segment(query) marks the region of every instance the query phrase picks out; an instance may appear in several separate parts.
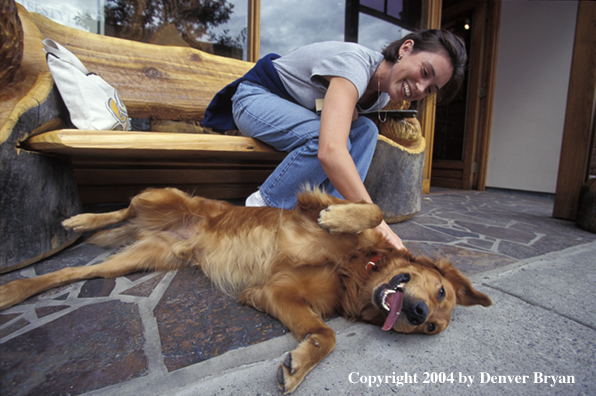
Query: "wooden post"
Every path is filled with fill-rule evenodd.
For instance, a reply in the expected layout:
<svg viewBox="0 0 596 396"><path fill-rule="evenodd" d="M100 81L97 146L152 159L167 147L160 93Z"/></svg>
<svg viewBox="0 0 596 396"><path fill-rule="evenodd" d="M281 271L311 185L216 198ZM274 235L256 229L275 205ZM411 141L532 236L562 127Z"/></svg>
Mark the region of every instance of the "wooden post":
<svg viewBox="0 0 596 396"><path fill-rule="evenodd" d="M596 100L596 34L596 2L588 1L579 1L578 6L578 13L572 62L564 127L553 215L557 218L576 220L580 192L584 183L587 179L595 132Z"/></svg>
<svg viewBox="0 0 596 396"><path fill-rule="evenodd" d="M424 105L420 112L419 118L421 125L423 137L426 139L426 149L422 193L427 194L430 188L434 134L436 103L436 97L433 95L423 101ZM442 0L424 0L422 7L422 18L421 25L423 29L438 29L441 25Z"/></svg>
<svg viewBox="0 0 596 396"><path fill-rule="evenodd" d="M248 7L247 50L247 62L257 62L260 57L260 13L261 15L260 7L261 3L260 0L249 0Z"/></svg>

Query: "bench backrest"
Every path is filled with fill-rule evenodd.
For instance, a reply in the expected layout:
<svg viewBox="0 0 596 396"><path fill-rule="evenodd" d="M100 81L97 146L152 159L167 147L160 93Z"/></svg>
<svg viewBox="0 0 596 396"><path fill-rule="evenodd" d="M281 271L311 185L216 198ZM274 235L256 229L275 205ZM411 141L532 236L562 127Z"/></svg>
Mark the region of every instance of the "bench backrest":
<svg viewBox="0 0 596 396"><path fill-rule="evenodd" d="M58 24L39 14L30 13L43 38L50 38L58 42L75 54L83 63L89 71L98 74L117 89L128 110L129 116L139 118L147 118L151 117L164 120L202 120L205 109L216 92L248 71L254 64L239 60L213 55L191 48L155 45L126 40L85 32Z"/></svg>

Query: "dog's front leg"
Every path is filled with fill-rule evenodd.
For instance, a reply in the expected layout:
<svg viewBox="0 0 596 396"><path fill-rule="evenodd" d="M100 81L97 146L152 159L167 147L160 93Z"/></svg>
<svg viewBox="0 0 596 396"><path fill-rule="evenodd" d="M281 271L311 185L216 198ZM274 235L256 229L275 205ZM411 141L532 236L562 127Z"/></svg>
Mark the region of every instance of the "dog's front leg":
<svg viewBox="0 0 596 396"><path fill-rule="evenodd" d="M311 308L292 288L284 289L269 284L264 286L249 289L242 293L239 300L240 302L254 307L276 318L292 331L293 335L300 341L296 349L289 353L278 367L276 377L280 390L286 394L293 392L311 370L335 348L335 334Z"/></svg>

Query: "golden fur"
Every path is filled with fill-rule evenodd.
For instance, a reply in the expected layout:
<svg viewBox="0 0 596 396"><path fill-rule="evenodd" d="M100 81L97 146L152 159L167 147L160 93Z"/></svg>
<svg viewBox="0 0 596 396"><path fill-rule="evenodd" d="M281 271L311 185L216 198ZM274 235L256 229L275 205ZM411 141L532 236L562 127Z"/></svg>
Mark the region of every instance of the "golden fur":
<svg viewBox="0 0 596 396"><path fill-rule="evenodd" d="M14 281L0 287L0 309L4 309L42 291L79 280L97 277L116 277L140 270L171 270L187 266L198 266L223 291L237 298L239 302L255 307L280 320L300 342L278 367L277 378L281 390L288 393L294 390L304 378L335 346L335 334L322 320L336 313L346 318L382 325L388 314L374 300L374 295L405 276L408 280L403 289L403 309L392 329L399 332L436 334L445 329L456 304L489 306L491 302L487 296L473 289L468 280L447 261L416 257L404 250L395 251L372 229L382 221L382 213L376 205L364 203L352 203L334 198L318 191L309 191L300 195L295 210L237 207L225 202L190 196L176 189L150 189L133 198L128 208L115 212L100 214L82 214L64 221L64 227L79 231L94 230L122 222L121 227L99 231L88 242L102 246L127 246L101 264L65 269L33 278ZM369 273L364 267L375 255L380 257Z"/></svg>

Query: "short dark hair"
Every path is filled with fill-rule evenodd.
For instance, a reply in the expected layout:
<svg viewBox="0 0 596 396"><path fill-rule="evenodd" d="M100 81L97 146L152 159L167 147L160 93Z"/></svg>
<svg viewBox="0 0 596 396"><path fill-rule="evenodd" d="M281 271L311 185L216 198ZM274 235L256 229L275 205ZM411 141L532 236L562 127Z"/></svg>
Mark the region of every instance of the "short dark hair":
<svg viewBox="0 0 596 396"><path fill-rule="evenodd" d="M385 60L394 63L399 59L399 51L403 43L408 40L412 40L414 43L413 50L415 53L424 51L436 53L445 50L453 67L453 74L450 80L440 90L437 94L437 101L443 103L449 102L455 97L463 82L465 69L467 62L467 55L464 41L461 38L446 30L429 29L418 32L411 33L399 40L395 41L387 46L382 53Z"/></svg>

